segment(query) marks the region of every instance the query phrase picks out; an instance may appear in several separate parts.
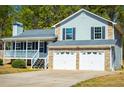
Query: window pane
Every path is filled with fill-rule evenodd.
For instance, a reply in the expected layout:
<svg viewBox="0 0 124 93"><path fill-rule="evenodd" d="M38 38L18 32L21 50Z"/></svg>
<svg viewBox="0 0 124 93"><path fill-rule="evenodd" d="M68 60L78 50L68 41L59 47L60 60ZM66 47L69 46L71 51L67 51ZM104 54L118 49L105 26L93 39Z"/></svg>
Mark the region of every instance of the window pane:
<svg viewBox="0 0 124 93"><path fill-rule="evenodd" d="M72 28L66 28L66 35L68 33L72 33Z"/></svg>
<svg viewBox="0 0 124 93"><path fill-rule="evenodd" d="M66 39L72 39L72 35L66 35Z"/></svg>
<svg viewBox="0 0 124 93"><path fill-rule="evenodd" d="M71 28L66 28L66 39L73 39L73 29Z"/></svg>
<svg viewBox="0 0 124 93"><path fill-rule="evenodd" d="M102 35L101 27L95 27L95 39L101 39Z"/></svg>

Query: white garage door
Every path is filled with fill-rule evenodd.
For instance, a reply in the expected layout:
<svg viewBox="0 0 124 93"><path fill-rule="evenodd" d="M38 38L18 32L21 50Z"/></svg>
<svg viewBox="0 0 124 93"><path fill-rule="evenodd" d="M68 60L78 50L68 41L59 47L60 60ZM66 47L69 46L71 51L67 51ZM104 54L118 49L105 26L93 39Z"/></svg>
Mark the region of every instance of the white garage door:
<svg viewBox="0 0 124 93"><path fill-rule="evenodd" d="M99 52L101 51L97 52L99 51L95 52L97 51L92 52L94 51L84 51L86 52L81 52L80 55L80 59L79 63L80 61L79 65L79 69L82 70L99 70L103 71L104 69L104 58L105 60L104 52Z"/></svg>
<svg viewBox="0 0 124 93"><path fill-rule="evenodd" d="M56 52L58 53L54 53L53 58L53 69L67 70L75 70L76 68L76 53L72 52Z"/></svg>

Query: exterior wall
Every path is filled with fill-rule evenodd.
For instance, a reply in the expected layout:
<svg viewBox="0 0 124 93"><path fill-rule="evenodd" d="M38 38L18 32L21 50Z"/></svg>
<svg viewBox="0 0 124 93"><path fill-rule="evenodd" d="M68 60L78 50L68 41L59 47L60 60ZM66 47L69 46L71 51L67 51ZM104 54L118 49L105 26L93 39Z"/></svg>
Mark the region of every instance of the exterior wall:
<svg viewBox="0 0 124 93"><path fill-rule="evenodd" d="M106 49L108 50L105 50L105 70L108 71L110 70L110 49Z"/></svg>
<svg viewBox="0 0 124 93"><path fill-rule="evenodd" d="M114 32L112 24L108 23L108 39L113 39L114 35Z"/></svg>
<svg viewBox="0 0 124 93"><path fill-rule="evenodd" d="M56 34L58 38L56 39L60 40L60 35L61 37L60 30L61 32L60 25L58 25L55 29L55 36Z"/></svg>
<svg viewBox="0 0 124 93"><path fill-rule="evenodd" d="M50 71L53 67L53 51L52 50L50 51L49 49L48 54L48 68Z"/></svg>
<svg viewBox="0 0 124 93"><path fill-rule="evenodd" d="M106 71L110 71L111 70L110 67L110 58L111 60L110 55L110 49L109 48L103 49L105 48L98 48L94 49L96 48L85 49L87 48L83 49L73 49L67 48L69 49L49 49L48 58L48 69L51 70L53 69L53 53L56 51L75 51L77 53L76 56L76 69L79 70L79 52L82 50L103 50L105 53L105 69Z"/></svg>
<svg viewBox="0 0 124 93"><path fill-rule="evenodd" d="M11 63L11 59L3 59L3 64Z"/></svg>
<svg viewBox="0 0 124 93"><path fill-rule="evenodd" d="M105 26L105 32L106 30L105 35L105 39L112 39L113 37L113 31L112 33L113 28L111 24L107 23L109 22L103 21L103 20L88 13L84 12L80 13L77 14L77 15L72 18L69 19L65 22L60 25L59 24L56 28L56 33L58 36L58 40L62 40L62 29L64 28L75 27L76 29L76 40L91 40L91 27L94 26ZM107 25L109 24L109 26Z"/></svg>
<svg viewBox="0 0 124 93"><path fill-rule="evenodd" d="M122 66L123 64L122 60L123 62L122 55L123 57L122 52L122 35L120 34L116 31L115 32L115 40L117 40L114 50L115 55L114 64L115 65L113 65L115 69L120 69L121 68L121 64Z"/></svg>

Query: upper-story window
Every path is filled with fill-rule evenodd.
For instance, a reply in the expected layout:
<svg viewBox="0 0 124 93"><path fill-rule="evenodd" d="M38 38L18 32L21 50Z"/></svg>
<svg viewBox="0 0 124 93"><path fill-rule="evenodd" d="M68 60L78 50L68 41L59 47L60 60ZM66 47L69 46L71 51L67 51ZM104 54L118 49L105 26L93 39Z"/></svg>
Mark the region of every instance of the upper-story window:
<svg viewBox="0 0 124 93"><path fill-rule="evenodd" d="M91 39L100 40L101 39L105 39L105 26L101 26L103 27L91 27Z"/></svg>
<svg viewBox="0 0 124 93"><path fill-rule="evenodd" d="M101 27L95 27L94 38L95 39L102 39L102 31Z"/></svg>
<svg viewBox="0 0 124 93"><path fill-rule="evenodd" d="M63 40L75 40L75 28L63 28Z"/></svg>
<svg viewBox="0 0 124 93"><path fill-rule="evenodd" d="M66 28L66 34L65 32L66 37L65 35L66 39L67 40L72 40L73 38L73 28Z"/></svg>

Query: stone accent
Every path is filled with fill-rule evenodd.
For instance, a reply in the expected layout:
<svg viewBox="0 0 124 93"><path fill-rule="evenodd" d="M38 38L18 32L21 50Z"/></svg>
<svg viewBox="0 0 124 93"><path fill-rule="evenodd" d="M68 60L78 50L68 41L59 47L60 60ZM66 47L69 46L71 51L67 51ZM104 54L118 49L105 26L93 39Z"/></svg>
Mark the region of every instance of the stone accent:
<svg viewBox="0 0 124 93"><path fill-rule="evenodd" d="M106 71L110 71L110 49L106 49L108 50L105 50L105 69Z"/></svg>
<svg viewBox="0 0 124 93"><path fill-rule="evenodd" d="M109 23L108 26L108 39L113 39L113 29L112 24Z"/></svg>
<svg viewBox="0 0 124 93"><path fill-rule="evenodd" d="M3 59L3 64L11 63L11 59Z"/></svg>
<svg viewBox="0 0 124 93"><path fill-rule="evenodd" d="M53 51L49 51L48 54L48 67L50 71L53 67Z"/></svg>
<svg viewBox="0 0 124 93"><path fill-rule="evenodd" d="M60 39L60 35L61 33L60 32L61 28L60 30L60 25L58 25L55 29L55 34L56 34L58 38L57 37L58 42Z"/></svg>
<svg viewBox="0 0 124 93"><path fill-rule="evenodd" d="M76 49L72 49L68 48L70 49L59 49L61 50L57 49L57 50L50 49L48 53L48 57L49 67L48 69L51 69L49 70L53 69L53 52L56 51L75 51L76 53L76 69L79 70L79 52L82 50L103 50L105 53L105 69L106 71L110 71L110 49L109 48L105 48L101 49L102 48L92 49L93 48L89 49L80 49L74 48Z"/></svg>
<svg viewBox="0 0 124 93"><path fill-rule="evenodd" d="M0 59L3 59L3 50L0 50Z"/></svg>
<svg viewBox="0 0 124 93"><path fill-rule="evenodd" d="M76 55L76 69L79 70L79 52L77 52Z"/></svg>

